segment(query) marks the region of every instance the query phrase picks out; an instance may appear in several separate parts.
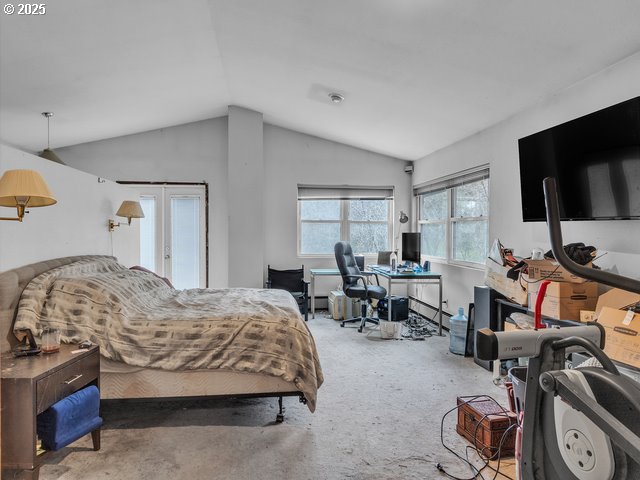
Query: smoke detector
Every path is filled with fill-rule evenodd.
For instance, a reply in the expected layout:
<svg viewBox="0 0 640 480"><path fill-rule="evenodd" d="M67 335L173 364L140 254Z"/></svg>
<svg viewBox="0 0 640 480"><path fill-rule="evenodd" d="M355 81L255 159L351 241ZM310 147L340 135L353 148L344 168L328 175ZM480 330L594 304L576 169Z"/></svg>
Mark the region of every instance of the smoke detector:
<svg viewBox="0 0 640 480"><path fill-rule="evenodd" d="M332 92L333 93L329 93L328 95L332 103L339 104L344 101L344 96L338 93Z"/></svg>

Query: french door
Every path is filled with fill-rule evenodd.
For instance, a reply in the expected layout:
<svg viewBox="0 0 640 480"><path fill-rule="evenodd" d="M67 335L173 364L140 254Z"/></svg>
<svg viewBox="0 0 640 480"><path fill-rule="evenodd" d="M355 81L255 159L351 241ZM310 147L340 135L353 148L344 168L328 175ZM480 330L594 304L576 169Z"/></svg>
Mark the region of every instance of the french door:
<svg viewBox="0 0 640 480"><path fill-rule="evenodd" d="M141 265L169 279L176 289L197 288L204 288L206 284L206 198L205 187L200 185L169 185L134 185L140 192L140 202L145 215L140 224L140 259Z"/></svg>

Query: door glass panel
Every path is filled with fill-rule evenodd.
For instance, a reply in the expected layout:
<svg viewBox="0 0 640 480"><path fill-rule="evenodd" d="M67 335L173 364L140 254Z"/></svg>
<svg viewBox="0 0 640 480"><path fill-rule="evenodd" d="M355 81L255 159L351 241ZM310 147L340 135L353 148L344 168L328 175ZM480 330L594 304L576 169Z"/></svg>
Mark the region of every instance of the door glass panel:
<svg viewBox="0 0 640 480"><path fill-rule="evenodd" d="M176 289L198 288L200 284L200 197L171 197L171 280Z"/></svg>
<svg viewBox="0 0 640 480"><path fill-rule="evenodd" d="M140 219L140 265L152 271L157 272L156 261L156 200L155 196L140 196L140 203L144 213L145 217Z"/></svg>

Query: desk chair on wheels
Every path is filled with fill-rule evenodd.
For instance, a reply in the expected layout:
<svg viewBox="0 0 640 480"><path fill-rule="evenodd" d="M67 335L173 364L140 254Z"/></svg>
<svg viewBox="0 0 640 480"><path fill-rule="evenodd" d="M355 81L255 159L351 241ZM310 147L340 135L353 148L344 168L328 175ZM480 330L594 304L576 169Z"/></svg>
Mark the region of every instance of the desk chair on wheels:
<svg viewBox="0 0 640 480"><path fill-rule="evenodd" d="M387 293L385 288L377 285L367 285L366 276L362 274L356 263L351 245L347 242L339 242L335 244L334 251L337 265L343 280L343 290L346 296L350 298L358 298L366 301L361 303L361 316L345 320L341 323L341 327L344 327L346 323L352 323L361 322L357 332L361 332L367 323L379 324L378 319L372 318L366 316L367 306L374 299L381 299L385 297ZM357 284L360 280L361 285Z"/></svg>

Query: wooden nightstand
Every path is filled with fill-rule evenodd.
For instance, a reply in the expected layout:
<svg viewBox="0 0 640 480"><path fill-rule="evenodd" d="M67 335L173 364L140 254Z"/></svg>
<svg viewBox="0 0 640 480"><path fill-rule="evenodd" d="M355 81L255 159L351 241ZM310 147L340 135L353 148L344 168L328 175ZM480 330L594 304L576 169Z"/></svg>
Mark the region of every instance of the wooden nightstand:
<svg viewBox="0 0 640 480"><path fill-rule="evenodd" d="M2 478L37 480L40 466L49 452L40 449L36 431L36 417L56 402L88 385L96 385L99 389L99 375L100 363L99 348L95 346L76 354L70 353L80 348L76 345L68 345L62 344L59 353L15 358L9 353L2 356L1 384L2 404ZM96 429L92 434L94 450L100 449L100 430Z"/></svg>

